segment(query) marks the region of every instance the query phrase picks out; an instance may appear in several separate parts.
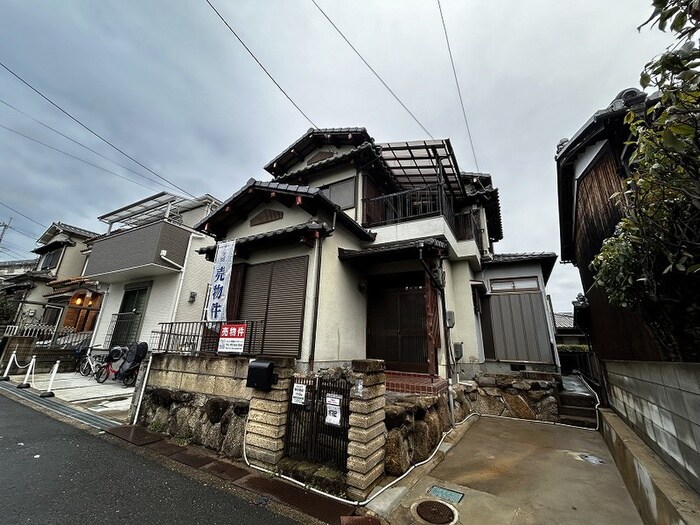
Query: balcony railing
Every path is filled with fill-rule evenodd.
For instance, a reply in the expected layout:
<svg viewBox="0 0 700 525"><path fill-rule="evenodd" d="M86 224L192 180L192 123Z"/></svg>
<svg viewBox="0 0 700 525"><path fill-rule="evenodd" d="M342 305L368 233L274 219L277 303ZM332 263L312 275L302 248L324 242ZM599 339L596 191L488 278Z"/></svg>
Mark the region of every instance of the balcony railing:
<svg viewBox="0 0 700 525"><path fill-rule="evenodd" d="M260 355L264 353L262 346L264 326L264 321L227 321L225 322L175 322L159 323L160 330L151 332L149 348L155 352L176 353L191 355L208 354L217 353L222 324L246 324L246 335L242 352L234 355Z"/></svg>
<svg viewBox="0 0 700 525"><path fill-rule="evenodd" d="M104 348L111 348L115 346L126 346L135 341L140 324L141 318L141 313L137 312L128 312L126 313L117 313L113 314L108 330L107 335L105 339Z"/></svg>
<svg viewBox="0 0 700 525"><path fill-rule="evenodd" d="M454 217L450 200L439 185L434 185L371 198L363 198L364 220L364 226L368 227L385 225L434 216L444 216L448 223L452 226L454 222Z"/></svg>

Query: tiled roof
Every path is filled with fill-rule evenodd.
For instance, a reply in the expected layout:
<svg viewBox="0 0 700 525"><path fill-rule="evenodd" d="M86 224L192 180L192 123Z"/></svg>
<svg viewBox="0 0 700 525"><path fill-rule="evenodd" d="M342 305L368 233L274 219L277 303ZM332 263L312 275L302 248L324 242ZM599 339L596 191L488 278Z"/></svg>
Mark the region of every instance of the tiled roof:
<svg viewBox="0 0 700 525"><path fill-rule="evenodd" d="M567 313L554 313L555 325L556 329L565 328L575 328L574 321L574 314L566 312Z"/></svg>
<svg viewBox="0 0 700 525"><path fill-rule="evenodd" d="M82 236L87 238L96 236L98 234L94 232L81 228L60 222L56 222L55 225L62 230L71 233Z"/></svg>
<svg viewBox="0 0 700 525"><path fill-rule="evenodd" d="M546 284L550 276L557 258L557 254L553 252L532 252L528 253L510 253L494 254L491 260L485 262L485 265L511 264L523 262L538 262L541 264L544 280Z"/></svg>

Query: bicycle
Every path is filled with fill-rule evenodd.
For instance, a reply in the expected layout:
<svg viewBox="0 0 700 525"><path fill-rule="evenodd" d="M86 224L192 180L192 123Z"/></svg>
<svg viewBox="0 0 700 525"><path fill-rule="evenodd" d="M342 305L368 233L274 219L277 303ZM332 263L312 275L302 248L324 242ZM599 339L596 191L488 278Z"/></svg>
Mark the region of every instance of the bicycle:
<svg viewBox="0 0 700 525"><path fill-rule="evenodd" d="M103 363L98 367L94 374L95 378L98 383L104 383L111 374L116 376L118 369L113 368L112 364L118 361L122 358L127 350L127 347L122 347L116 346L111 349L105 358Z"/></svg>
<svg viewBox="0 0 700 525"><path fill-rule="evenodd" d="M93 356L92 351L96 348L98 348L102 345L96 345L93 347L89 347L86 354L82 358L79 365L79 373L83 376L88 377L95 374L98 368L102 363L105 355L97 355Z"/></svg>

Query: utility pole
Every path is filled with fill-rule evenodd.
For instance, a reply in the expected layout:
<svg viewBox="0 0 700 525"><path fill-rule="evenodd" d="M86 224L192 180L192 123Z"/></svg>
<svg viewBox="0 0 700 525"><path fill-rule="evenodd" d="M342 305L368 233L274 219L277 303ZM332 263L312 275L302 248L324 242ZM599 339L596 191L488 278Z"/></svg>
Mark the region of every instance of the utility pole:
<svg viewBox="0 0 700 525"><path fill-rule="evenodd" d="M9 228L12 218L10 218L7 223L2 223L0 222L0 245L1 247L2 240L6 230Z"/></svg>

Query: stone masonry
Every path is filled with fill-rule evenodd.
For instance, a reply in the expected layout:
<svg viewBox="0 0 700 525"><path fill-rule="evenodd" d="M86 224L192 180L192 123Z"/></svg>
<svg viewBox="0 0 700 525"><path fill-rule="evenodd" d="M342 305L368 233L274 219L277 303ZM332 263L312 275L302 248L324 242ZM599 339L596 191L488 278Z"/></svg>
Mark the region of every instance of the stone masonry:
<svg viewBox="0 0 700 525"><path fill-rule="evenodd" d="M294 359L276 358L267 358L274 363L274 372L278 377L278 381L269 393L253 389L250 405L249 417L245 439L246 453L248 460L269 468L275 468L284 455L284 448L288 409L292 379L294 371Z"/></svg>
<svg viewBox="0 0 700 525"><path fill-rule="evenodd" d="M385 415L385 361L368 359L351 361L356 383L351 393L348 439L349 437L347 467L347 494L350 499L361 501L366 498L384 473L384 463L386 438Z"/></svg>

